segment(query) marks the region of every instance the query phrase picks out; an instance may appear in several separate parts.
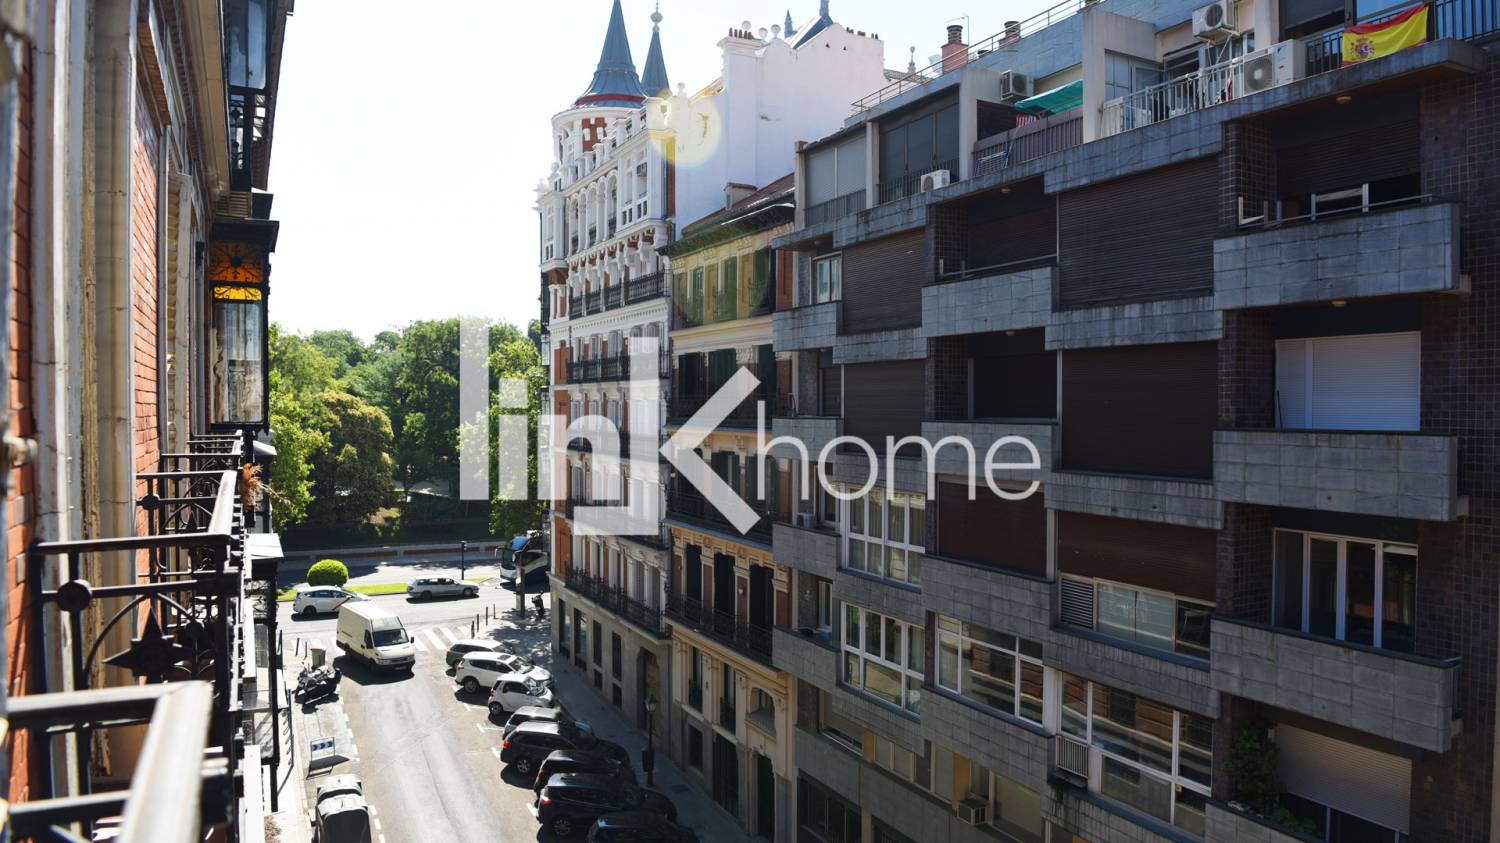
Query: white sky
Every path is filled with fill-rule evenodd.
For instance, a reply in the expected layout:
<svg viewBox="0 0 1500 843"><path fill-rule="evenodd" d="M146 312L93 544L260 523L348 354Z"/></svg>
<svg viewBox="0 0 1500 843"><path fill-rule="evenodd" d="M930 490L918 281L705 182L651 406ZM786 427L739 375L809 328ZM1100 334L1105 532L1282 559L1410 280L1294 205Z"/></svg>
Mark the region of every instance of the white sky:
<svg viewBox="0 0 1500 843"><path fill-rule="evenodd" d="M418 4L388 0L304 0L288 23L270 177L276 218L282 222L273 278L272 319L297 332L344 328L365 336L418 319L478 315L523 325L538 315L537 224L534 187L550 168L550 119L587 88L602 45L611 0L433 0ZM966 41L982 39L1051 5L1056 0L831 0L831 17L848 28L879 33L886 44L886 67L904 69L914 44L919 67L939 51L948 21L971 14ZM755 29L783 23L790 0L663 0L662 41L669 79L695 90L716 78L720 67L719 39L747 18ZM650 39L652 0L622 0L633 58L641 69ZM798 27L817 14L817 0L794 0L790 9Z"/></svg>

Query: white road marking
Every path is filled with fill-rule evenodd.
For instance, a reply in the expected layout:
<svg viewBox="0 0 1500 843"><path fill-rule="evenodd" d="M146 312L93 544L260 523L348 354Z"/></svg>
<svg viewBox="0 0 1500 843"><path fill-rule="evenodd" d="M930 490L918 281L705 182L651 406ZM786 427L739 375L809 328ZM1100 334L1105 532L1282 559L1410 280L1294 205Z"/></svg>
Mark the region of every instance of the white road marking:
<svg viewBox="0 0 1500 843"><path fill-rule="evenodd" d="M491 750L495 757L499 759L501 755L501 749L495 746L491 746Z"/></svg>
<svg viewBox="0 0 1500 843"><path fill-rule="evenodd" d="M375 831L380 832L382 829L381 820L377 817L372 817Z"/></svg>
<svg viewBox="0 0 1500 843"><path fill-rule="evenodd" d="M457 634L453 633L453 628L444 628L442 631L449 641L450 645L464 639L463 638L463 633L467 631L462 627L458 627L461 633Z"/></svg>
<svg viewBox="0 0 1500 843"><path fill-rule="evenodd" d="M435 649L440 650L446 650L448 645L438 633L437 629L430 629L425 632L426 637L431 641Z"/></svg>

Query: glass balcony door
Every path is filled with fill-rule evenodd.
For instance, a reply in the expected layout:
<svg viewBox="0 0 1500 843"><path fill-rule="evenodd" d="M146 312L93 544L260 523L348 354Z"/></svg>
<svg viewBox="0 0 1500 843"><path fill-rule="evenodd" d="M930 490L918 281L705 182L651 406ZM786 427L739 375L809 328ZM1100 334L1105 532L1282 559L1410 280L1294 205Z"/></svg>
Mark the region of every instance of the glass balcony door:
<svg viewBox="0 0 1500 843"><path fill-rule="evenodd" d="M1407 652L1412 652L1417 549L1413 546L1370 540L1277 530L1275 544L1276 553L1273 620L1277 625L1352 643Z"/></svg>

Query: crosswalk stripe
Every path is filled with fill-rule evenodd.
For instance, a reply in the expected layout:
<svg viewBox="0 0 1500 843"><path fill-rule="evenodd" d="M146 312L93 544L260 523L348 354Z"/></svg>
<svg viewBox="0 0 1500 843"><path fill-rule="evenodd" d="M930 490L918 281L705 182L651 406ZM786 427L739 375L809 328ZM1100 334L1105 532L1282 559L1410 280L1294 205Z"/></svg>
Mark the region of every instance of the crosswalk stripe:
<svg viewBox="0 0 1500 843"><path fill-rule="evenodd" d="M425 632L426 637L432 642L433 647L437 650L446 650L448 645L438 633L436 629L430 629Z"/></svg>
<svg viewBox="0 0 1500 843"><path fill-rule="evenodd" d="M467 631L463 628L459 626L460 634L455 634L452 628L445 628L442 630L444 634L449 639L449 644L456 643L464 637L462 633Z"/></svg>
<svg viewBox="0 0 1500 843"><path fill-rule="evenodd" d="M426 652L426 647L422 640L421 636L412 636L412 642L415 649L421 652Z"/></svg>

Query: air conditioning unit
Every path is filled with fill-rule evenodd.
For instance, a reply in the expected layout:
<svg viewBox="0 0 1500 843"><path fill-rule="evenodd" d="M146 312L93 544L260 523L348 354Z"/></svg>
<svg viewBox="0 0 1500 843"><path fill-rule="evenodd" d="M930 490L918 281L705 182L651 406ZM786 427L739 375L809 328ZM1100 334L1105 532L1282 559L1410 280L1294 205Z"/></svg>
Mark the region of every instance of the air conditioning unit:
<svg viewBox="0 0 1500 843"><path fill-rule="evenodd" d="M1306 51L1301 41L1290 39L1246 55L1242 66L1245 94L1250 94L1270 89L1302 78L1305 74Z"/></svg>
<svg viewBox="0 0 1500 843"><path fill-rule="evenodd" d="M919 188L919 193L924 193L944 187L948 186L951 182L951 175L949 170L936 170L922 175Z"/></svg>
<svg viewBox="0 0 1500 843"><path fill-rule="evenodd" d="M1033 82L1031 76L1014 71L1006 71L1001 74L1000 85L1000 98L1002 102L1015 102L1033 96Z"/></svg>
<svg viewBox="0 0 1500 843"><path fill-rule="evenodd" d="M1192 16L1194 37L1206 41L1216 43L1227 38L1235 33L1235 10L1234 0L1218 0L1212 4L1195 9Z"/></svg>
<svg viewBox="0 0 1500 843"><path fill-rule="evenodd" d="M987 803L975 798L967 798L957 804L957 813L960 820L972 826L978 826L984 824L987 818Z"/></svg>

